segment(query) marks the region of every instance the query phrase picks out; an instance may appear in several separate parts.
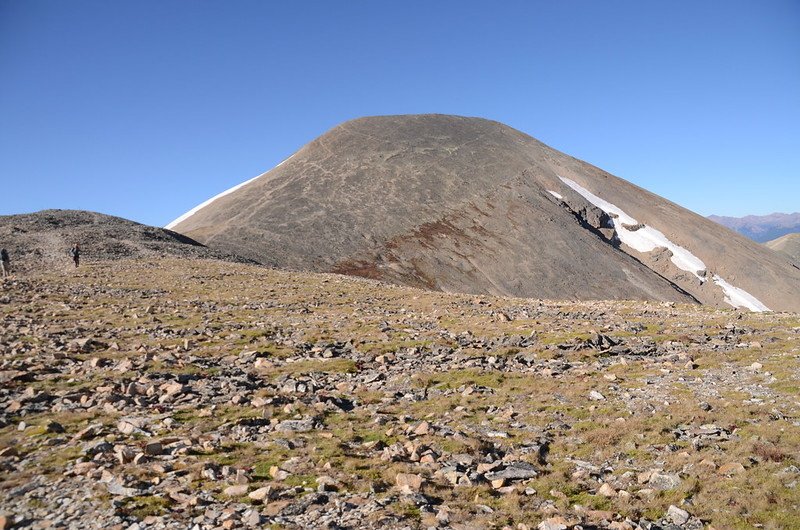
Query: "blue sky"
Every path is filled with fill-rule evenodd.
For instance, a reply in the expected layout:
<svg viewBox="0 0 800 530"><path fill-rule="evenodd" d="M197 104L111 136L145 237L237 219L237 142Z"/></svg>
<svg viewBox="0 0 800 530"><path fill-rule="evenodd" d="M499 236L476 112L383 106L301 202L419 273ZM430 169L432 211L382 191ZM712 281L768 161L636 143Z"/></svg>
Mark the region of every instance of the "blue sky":
<svg viewBox="0 0 800 530"><path fill-rule="evenodd" d="M521 1L515 2L330 0L317 2L125 0L0 0L0 215L50 208L89 209L161 226L211 196L271 168L301 146L344 120L369 115L435 112L484 117L500 121L702 214L742 215L800 211L800 4L797 0L745 1Z"/></svg>

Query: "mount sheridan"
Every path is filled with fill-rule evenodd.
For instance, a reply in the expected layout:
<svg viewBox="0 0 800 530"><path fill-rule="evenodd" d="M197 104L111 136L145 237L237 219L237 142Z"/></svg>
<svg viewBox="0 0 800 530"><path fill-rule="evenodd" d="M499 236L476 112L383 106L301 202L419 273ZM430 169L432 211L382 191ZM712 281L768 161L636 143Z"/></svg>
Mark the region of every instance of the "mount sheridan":
<svg viewBox="0 0 800 530"><path fill-rule="evenodd" d="M634 299L698 303L755 310L800 311L800 270L791 259L650 192L552 148L513 128L485 119L443 115L406 115L361 118L343 123L308 144L274 169L216 196L176 219L166 227L216 249L280 268L349 274L434 290L553 299Z"/></svg>

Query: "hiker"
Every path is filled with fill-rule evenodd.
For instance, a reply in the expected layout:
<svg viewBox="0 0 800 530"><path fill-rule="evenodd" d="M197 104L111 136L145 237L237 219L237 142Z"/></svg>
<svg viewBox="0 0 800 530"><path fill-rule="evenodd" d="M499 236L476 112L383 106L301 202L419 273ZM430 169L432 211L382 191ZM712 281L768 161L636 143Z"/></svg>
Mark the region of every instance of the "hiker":
<svg viewBox="0 0 800 530"><path fill-rule="evenodd" d="M76 269L79 265L80 253L80 248L78 243L75 243L73 247L70 249L70 253L73 259Z"/></svg>
<svg viewBox="0 0 800 530"><path fill-rule="evenodd" d="M10 259L8 251L3 247L0 251L0 261L2 270L3 278L9 277L11 273L10 264Z"/></svg>

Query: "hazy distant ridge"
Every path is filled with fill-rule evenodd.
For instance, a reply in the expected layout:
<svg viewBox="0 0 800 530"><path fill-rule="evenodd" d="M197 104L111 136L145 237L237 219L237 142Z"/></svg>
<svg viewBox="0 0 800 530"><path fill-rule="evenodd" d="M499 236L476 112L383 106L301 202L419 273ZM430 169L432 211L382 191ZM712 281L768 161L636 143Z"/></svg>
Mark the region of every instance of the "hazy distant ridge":
<svg viewBox="0 0 800 530"><path fill-rule="evenodd" d="M736 231L755 241L763 243L793 232L800 232L800 212L790 214L782 213L775 213L761 216L751 215L740 217L734 217L711 215L709 219Z"/></svg>

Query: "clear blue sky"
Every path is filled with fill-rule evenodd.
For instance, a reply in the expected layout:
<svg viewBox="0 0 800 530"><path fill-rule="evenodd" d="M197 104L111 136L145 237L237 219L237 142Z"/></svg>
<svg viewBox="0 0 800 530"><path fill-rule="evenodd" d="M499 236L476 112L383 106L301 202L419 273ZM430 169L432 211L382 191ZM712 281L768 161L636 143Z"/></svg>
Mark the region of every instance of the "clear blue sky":
<svg viewBox="0 0 800 530"><path fill-rule="evenodd" d="M800 211L800 0L631 1L341 1L0 0L0 215L50 208L89 209L161 226L211 196L271 168L301 146L344 120L367 115L437 112L491 118L517 128L566 153L576 156L705 215L737 215Z"/></svg>

